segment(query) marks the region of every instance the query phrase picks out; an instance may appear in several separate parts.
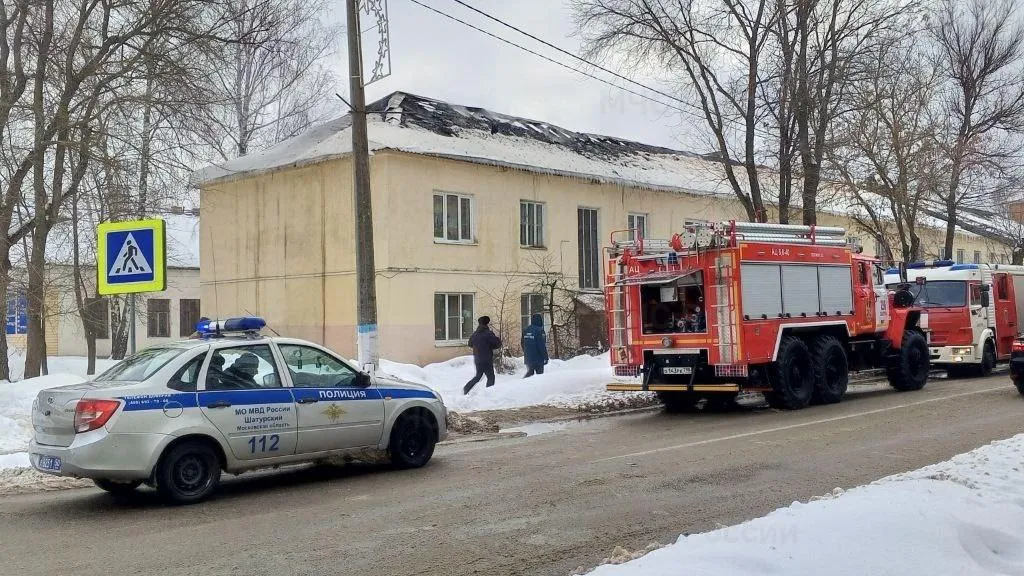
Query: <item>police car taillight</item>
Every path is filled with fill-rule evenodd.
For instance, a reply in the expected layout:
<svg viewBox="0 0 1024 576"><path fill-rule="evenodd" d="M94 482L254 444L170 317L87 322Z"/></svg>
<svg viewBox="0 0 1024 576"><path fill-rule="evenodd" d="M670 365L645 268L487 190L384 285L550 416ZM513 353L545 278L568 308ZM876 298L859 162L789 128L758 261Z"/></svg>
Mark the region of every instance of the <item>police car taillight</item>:
<svg viewBox="0 0 1024 576"><path fill-rule="evenodd" d="M1024 340L1015 340L1012 344L1012 353L1024 353Z"/></svg>
<svg viewBox="0 0 1024 576"><path fill-rule="evenodd" d="M76 433L82 433L97 429L105 425L120 405L119 401L111 400L99 400L83 399L78 401L75 411L74 422L74 426Z"/></svg>

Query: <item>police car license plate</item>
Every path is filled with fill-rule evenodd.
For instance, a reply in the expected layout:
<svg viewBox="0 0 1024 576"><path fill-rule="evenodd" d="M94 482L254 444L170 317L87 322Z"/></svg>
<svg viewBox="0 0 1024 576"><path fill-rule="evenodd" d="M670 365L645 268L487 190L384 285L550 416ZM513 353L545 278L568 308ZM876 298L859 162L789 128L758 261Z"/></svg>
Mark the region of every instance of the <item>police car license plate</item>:
<svg viewBox="0 0 1024 576"><path fill-rule="evenodd" d="M689 375L693 373L693 367L662 367L662 373L666 375Z"/></svg>
<svg viewBox="0 0 1024 576"><path fill-rule="evenodd" d="M56 471L60 471L62 466L61 460L59 457L45 456L39 456L38 467L43 470Z"/></svg>

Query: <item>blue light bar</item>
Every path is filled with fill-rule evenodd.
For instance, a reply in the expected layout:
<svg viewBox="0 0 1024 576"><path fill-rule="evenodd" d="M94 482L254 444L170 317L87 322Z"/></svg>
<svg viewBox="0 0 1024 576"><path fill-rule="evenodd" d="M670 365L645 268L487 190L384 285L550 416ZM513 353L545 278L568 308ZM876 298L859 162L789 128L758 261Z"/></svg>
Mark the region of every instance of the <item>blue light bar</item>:
<svg viewBox="0 0 1024 576"><path fill-rule="evenodd" d="M199 322L196 326L196 331L205 336L209 336L219 334L223 332L257 332L265 327L266 323L264 319L260 317L241 317L237 318L231 318L224 320L206 320Z"/></svg>
<svg viewBox="0 0 1024 576"><path fill-rule="evenodd" d="M976 264L959 264L953 265L950 269L951 271L970 270L978 270L980 267Z"/></svg>

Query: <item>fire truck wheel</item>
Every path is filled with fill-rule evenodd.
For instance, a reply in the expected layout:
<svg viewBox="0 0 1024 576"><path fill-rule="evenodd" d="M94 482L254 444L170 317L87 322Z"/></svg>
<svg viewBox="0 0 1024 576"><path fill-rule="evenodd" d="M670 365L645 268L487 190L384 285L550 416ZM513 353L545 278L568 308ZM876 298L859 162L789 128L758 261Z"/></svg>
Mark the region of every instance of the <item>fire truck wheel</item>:
<svg viewBox="0 0 1024 576"><path fill-rule="evenodd" d="M981 362L976 369L977 375L984 377L990 376L996 364L996 353L994 344L992 340L988 339L985 343Z"/></svg>
<svg viewBox="0 0 1024 576"><path fill-rule="evenodd" d="M814 392L815 383L814 368L810 352L805 342L798 338L790 336L784 338L781 342L771 381L773 390L767 396L768 403L774 408L793 410L801 409L808 405Z"/></svg>
<svg viewBox="0 0 1024 576"><path fill-rule="evenodd" d="M819 404L831 404L840 402L847 391L849 378L847 356L843 344L836 338L832 336L821 336L814 341L813 353L815 382L814 393L812 401Z"/></svg>
<svg viewBox="0 0 1024 576"><path fill-rule="evenodd" d="M919 331L907 331L904 336L899 356L894 365L887 370L887 375L890 385L898 391L909 391L920 390L927 382L930 366L929 350L925 338Z"/></svg>
<svg viewBox="0 0 1024 576"><path fill-rule="evenodd" d="M697 411L697 398L693 395L687 392L657 392L658 399L664 404L666 412L673 413L688 413Z"/></svg>

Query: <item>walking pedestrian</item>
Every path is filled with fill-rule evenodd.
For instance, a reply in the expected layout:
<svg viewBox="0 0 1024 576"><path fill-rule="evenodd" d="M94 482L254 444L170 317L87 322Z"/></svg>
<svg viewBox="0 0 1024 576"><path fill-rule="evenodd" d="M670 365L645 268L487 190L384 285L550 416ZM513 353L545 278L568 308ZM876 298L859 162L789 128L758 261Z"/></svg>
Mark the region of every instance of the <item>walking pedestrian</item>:
<svg viewBox="0 0 1024 576"><path fill-rule="evenodd" d="M544 367L549 361L546 345L546 336L543 321L543 315L534 313L531 318L531 324L523 330L522 346L524 353L524 359L528 369L525 378L529 378L535 374L544 374Z"/></svg>
<svg viewBox="0 0 1024 576"><path fill-rule="evenodd" d="M486 375L487 380L486 387L494 386L495 377L494 366L494 351L501 347L501 341L491 330L489 326L490 320L489 316L483 316L478 319L478 327L469 339L469 345L473 348L474 361L476 369L476 375L463 387L464 394L468 394L473 387Z"/></svg>

